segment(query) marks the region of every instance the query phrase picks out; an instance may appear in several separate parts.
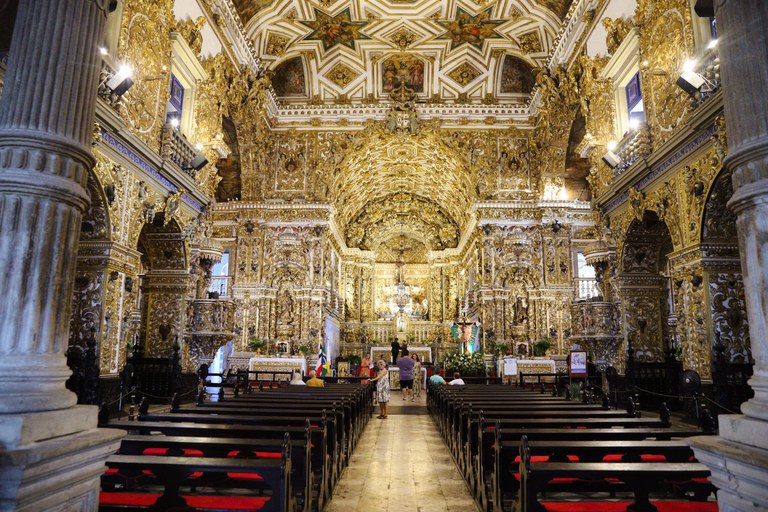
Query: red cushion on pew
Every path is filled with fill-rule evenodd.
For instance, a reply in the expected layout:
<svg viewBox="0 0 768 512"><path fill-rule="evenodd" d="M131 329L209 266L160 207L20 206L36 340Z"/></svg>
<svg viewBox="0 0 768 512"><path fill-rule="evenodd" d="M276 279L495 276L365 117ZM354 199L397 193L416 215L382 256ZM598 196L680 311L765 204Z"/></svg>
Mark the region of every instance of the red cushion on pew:
<svg viewBox="0 0 768 512"><path fill-rule="evenodd" d="M543 455L534 455L532 456L531 457L531 462L535 463L538 462L546 462L549 460L549 456ZM518 456L514 459L514 463L519 463L520 461L520 456Z"/></svg>
<svg viewBox="0 0 768 512"><path fill-rule="evenodd" d="M256 457L260 458L279 459L281 458L282 454L279 452L257 452L259 451L255 452Z"/></svg>
<svg viewBox="0 0 768 512"><path fill-rule="evenodd" d="M209 508L232 510L257 510L263 507L268 501L269 497L239 497L217 496L184 496L190 507ZM99 498L99 504L104 505L129 506L139 506L148 507L154 504L160 494L124 493L101 492Z"/></svg>
<svg viewBox="0 0 768 512"><path fill-rule="evenodd" d="M565 484L574 483L581 480L578 478L554 478L549 481L549 483L561 484Z"/></svg>
<svg viewBox="0 0 768 512"><path fill-rule="evenodd" d="M626 508L631 502L610 502L604 501L602 502L542 502L548 512L625 512ZM718 512L718 505L714 502L691 502L669 501L654 501L653 504L658 508L659 512Z"/></svg>
<svg viewBox="0 0 768 512"><path fill-rule="evenodd" d="M667 458L663 455L657 454L641 454L641 460L644 462L666 462ZM622 454L610 454L605 456L602 460L605 462L622 462Z"/></svg>
<svg viewBox="0 0 768 512"><path fill-rule="evenodd" d="M249 452L256 458L279 459L282 457L281 452L269 452L258 451L254 452ZM242 452L238 450L234 450L227 453L227 457L237 457Z"/></svg>
<svg viewBox="0 0 768 512"><path fill-rule="evenodd" d="M162 448L158 447L156 448L147 448L143 450L142 455L154 455L158 456L166 455L170 448ZM191 449L183 448L184 456L190 456L201 457L204 455L202 451L198 449Z"/></svg>
<svg viewBox="0 0 768 512"><path fill-rule="evenodd" d="M263 480L263 477L255 473L240 473L234 472L232 473L227 473L227 476L232 479L241 480Z"/></svg>
<svg viewBox="0 0 768 512"><path fill-rule="evenodd" d="M545 462L549 461L550 456L536 455L532 455L531 458L531 462L535 463L538 462ZM578 456L574 455L567 455L568 460L571 462L578 462L579 460ZM521 457L517 456L514 461L514 463L519 463Z"/></svg>

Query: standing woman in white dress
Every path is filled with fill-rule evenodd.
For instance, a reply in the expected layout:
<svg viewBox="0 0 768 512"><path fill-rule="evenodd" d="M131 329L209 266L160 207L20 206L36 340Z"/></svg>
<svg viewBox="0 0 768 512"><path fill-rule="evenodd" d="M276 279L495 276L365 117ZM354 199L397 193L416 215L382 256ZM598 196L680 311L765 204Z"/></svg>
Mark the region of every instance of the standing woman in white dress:
<svg viewBox="0 0 768 512"><path fill-rule="evenodd" d="M376 399L379 404L382 413L376 418L381 419L387 419L387 406L390 399L390 388L387 368L386 367L386 363L382 360L377 361L377 373L375 377L371 379L372 382L376 382Z"/></svg>

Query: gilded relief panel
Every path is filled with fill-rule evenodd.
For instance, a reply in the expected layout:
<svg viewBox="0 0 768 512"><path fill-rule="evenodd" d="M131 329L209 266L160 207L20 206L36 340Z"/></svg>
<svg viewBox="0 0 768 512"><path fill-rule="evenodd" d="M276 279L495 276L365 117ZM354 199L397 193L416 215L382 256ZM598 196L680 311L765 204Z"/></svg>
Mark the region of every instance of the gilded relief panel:
<svg viewBox="0 0 768 512"><path fill-rule="evenodd" d="M531 180L528 142L527 138L499 138L497 141L498 169L498 175L497 188L500 195L507 191L520 190L528 190L532 189Z"/></svg>
<svg viewBox="0 0 768 512"><path fill-rule="evenodd" d="M730 362L741 363L753 361L750 347L749 332L744 294L744 285L741 273L729 272L716 272L709 275L710 310L714 338L722 343L725 347L726 360Z"/></svg>
<svg viewBox="0 0 768 512"><path fill-rule="evenodd" d="M648 97L646 115L651 130L653 145L658 147L671 136L688 114L688 96L675 83L675 77L680 76L685 60L695 54L690 4L687 0L671 0L663 3L653 0L645 0L638 3L637 14L637 23L640 28L640 43L642 58L648 61L642 72L642 80Z"/></svg>
<svg viewBox="0 0 768 512"><path fill-rule="evenodd" d="M159 152L162 127L165 121L165 113L168 96L168 69L170 69L170 31L174 24L174 19L172 11L173 2L169 0L161 0L149 3L141 0L127 0L124 5L119 50L119 60L128 63L137 73L134 84L123 98L122 118L135 134L155 151Z"/></svg>

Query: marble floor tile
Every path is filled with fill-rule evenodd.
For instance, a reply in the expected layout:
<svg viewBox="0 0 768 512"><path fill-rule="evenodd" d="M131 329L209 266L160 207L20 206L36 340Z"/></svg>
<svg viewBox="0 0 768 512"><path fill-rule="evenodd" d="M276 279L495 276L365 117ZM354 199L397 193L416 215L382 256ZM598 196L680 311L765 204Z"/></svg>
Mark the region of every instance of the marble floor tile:
<svg viewBox="0 0 768 512"><path fill-rule="evenodd" d="M423 414L401 414L392 406L388 420L371 419L334 493L334 497L326 508L326 512L384 511L391 512L477 512L477 508L433 423L427 414L423 397L413 402L392 401L393 405L411 408L423 408Z"/></svg>

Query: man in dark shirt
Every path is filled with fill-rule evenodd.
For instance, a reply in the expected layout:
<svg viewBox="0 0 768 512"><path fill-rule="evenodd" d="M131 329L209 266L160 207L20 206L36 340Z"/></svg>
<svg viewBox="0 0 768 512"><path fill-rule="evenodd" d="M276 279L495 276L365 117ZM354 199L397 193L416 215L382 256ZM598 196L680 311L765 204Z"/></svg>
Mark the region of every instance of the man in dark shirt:
<svg viewBox="0 0 768 512"><path fill-rule="evenodd" d="M397 361L397 365L399 369L399 380L404 402L409 394L411 398L411 401L415 401L413 394L413 383L414 377L413 370L416 362L409 356L409 352L407 350L403 350L402 356Z"/></svg>
<svg viewBox="0 0 768 512"><path fill-rule="evenodd" d="M391 344L392 362L393 364L397 361L399 352L400 352L400 345L396 339L394 340L393 340Z"/></svg>

